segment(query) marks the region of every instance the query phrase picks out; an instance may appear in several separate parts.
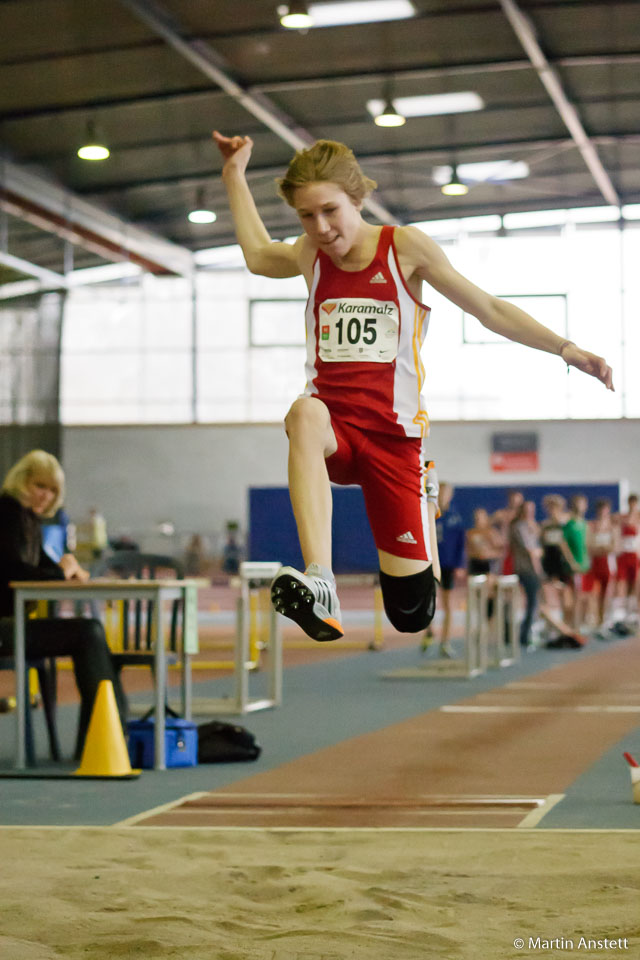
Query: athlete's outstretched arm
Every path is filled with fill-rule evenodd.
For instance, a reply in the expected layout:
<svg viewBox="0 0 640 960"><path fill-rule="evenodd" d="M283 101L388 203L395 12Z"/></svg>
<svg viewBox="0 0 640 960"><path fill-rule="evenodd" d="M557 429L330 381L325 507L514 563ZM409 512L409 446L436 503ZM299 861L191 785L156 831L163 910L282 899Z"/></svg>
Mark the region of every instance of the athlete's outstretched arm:
<svg viewBox="0 0 640 960"><path fill-rule="evenodd" d="M274 278L294 277L302 273L298 264L298 249L300 241L293 245L272 241L259 214L247 183L246 170L251 154L253 143L249 137L226 137L214 130L213 137L224 159L222 177L228 196L236 234L248 268L253 273Z"/></svg>
<svg viewBox="0 0 640 960"><path fill-rule="evenodd" d="M519 308L482 290L455 270L438 244L415 227L404 227L396 231L399 258L415 268L415 273L460 308L476 317L485 327L507 338L533 348L560 355L565 362L600 380L607 388L613 390L611 369L603 358L580 348L570 341L566 341Z"/></svg>

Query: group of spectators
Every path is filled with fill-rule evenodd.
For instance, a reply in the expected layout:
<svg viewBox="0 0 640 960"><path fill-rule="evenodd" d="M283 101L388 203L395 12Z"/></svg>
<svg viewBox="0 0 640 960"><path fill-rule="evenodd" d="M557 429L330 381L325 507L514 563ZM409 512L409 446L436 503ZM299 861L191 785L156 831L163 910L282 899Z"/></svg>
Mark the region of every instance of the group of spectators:
<svg viewBox="0 0 640 960"><path fill-rule="evenodd" d="M600 497L594 504L594 518L587 521L588 499L584 494L575 494L568 502L558 494L545 495L542 504L544 516L539 522L535 502L524 498L521 491L510 491L506 506L491 514L481 506L473 511L473 527L465 529L462 519L451 503L454 489L450 483L441 483L437 526L441 571L441 602L443 617L440 638L440 653L448 656L451 625L451 590L464 576L516 574L522 587L525 601L524 615L520 625L520 644L530 646L532 625L538 613L556 635L546 645L579 647L586 642L584 631L593 627L598 638L606 638L608 628L622 634L631 631L627 623L637 614L640 559L640 511L636 494L629 495L626 511L614 514L610 500Z"/></svg>

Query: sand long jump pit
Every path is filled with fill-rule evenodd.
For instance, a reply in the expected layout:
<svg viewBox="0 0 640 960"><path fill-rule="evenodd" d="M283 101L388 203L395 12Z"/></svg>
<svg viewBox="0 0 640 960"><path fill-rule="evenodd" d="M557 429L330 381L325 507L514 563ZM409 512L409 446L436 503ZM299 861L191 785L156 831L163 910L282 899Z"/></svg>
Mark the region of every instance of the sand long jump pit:
<svg viewBox="0 0 640 960"><path fill-rule="evenodd" d="M209 960L503 960L518 957L636 957L640 955L640 836L633 831L365 829L236 829L136 827L77 828L1 827L0 832L2 924L0 930L0 954L8 960L35 960L125 958Z"/></svg>

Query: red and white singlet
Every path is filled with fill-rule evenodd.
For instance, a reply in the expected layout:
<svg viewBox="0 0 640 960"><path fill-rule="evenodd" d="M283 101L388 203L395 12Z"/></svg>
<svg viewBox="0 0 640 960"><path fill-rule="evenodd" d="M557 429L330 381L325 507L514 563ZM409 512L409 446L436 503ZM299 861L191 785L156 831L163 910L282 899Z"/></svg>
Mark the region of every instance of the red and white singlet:
<svg viewBox="0 0 640 960"><path fill-rule="evenodd" d="M635 523L627 517L622 518L620 533L621 537L620 554L630 553L628 554L637 554L640 549L640 531Z"/></svg>
<svg viewBox="0 0 640 960"><path fill-rule="evenodd" d="M617 559L617 581L625 582L631 587L636 583L640 569L640 532L637 525L630 517L621 517L621 524L620 533L621 537L620 550Z"/></svg>
<svg viewBox="0 0 640 960"><path fill-rule="evenodd" d="M428 436L429 424L421 393L425 373L420 352L427 330L430 308L415 300L402 276L394 243L394 226L382 226L374 259L361 271L343 271L322 251L318 251L314 264L313 279L306 308L307 380L305 395L321 398L333 416L364 429L400 436L421 438Z"/></svg>

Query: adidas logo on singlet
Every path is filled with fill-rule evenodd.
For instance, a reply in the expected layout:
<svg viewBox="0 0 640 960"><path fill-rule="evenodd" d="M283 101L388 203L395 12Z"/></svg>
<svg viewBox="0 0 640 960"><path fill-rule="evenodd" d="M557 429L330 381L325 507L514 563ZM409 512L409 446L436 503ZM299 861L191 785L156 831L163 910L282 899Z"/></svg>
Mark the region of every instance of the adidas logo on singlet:
<svg viewBox="0 0 640 960"><path fill-rule="evenodd" d="M370 279L369 283L387 283L387 279L381 271L379 271Z"/></svg>
<svg viewBox="0 0 640 960"><path fill-rule="evenodd" d="M397 537L397 541L405 543L417 544L416 540L411 532L412 531L407 531L407 532Z"/></svg>

